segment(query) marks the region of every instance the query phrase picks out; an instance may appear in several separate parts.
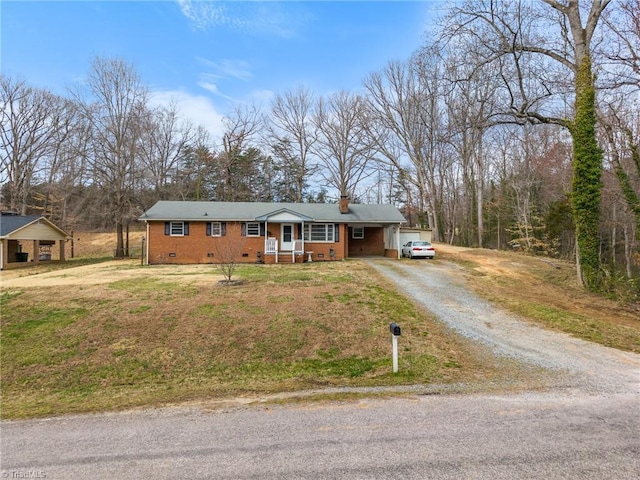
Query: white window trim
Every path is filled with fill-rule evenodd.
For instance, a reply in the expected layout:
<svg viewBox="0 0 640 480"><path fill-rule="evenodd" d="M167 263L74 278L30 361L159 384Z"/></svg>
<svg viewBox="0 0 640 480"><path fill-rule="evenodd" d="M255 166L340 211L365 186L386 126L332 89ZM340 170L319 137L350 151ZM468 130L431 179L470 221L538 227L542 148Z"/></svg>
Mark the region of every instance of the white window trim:
<svg viewBox="0 0 640 480"><path fill-rule="evenodd" d="M365 234L365 228L363 227L352 227L352 239L357 239L361 240L365 238L364 232ZM356 235L356 233L357 229L360 233L360 235Z"/></svg>
<svg viewBox="0 0 640 480"><path fill-rule="evenodd" d="M170 236L179 237L186 236L184 235L185 229L185 223L183 222L170 222L170 225L169 230ZM181 233L174 233L174 226L178 226L179 224Z"/></svg>
<svg viewBox="0 0 640 480"><path fill-rule="evenodd" d="M258 222L247 222L246 225L246 236L249 237L260 237L260 223ZM250 226L253 228L257 228L257 234L254 234L250 233Z"/></svg>
<svg viewBox="0 0 640 480"><path fill-rule="evenodd" d="M222 235L222 222L211 222L211 236L214 237L221 237ZM217 228L217 234L215 231L214 226L218 227Z"/></svg>
<svg viewBox="0 0 640 480"><path fill-rule="evenodd" d="M308 223L304 225L303 237L305 242L314 243L335 243L335 224L331 223ZM311 232L313 227L324 226L324 240L316 240L311 238Z"/></svg>

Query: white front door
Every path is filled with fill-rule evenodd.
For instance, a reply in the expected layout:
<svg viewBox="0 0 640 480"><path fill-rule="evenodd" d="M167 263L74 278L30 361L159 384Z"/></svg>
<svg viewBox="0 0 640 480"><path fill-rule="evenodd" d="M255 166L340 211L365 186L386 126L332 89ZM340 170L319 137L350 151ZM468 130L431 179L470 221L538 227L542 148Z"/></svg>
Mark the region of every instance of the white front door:
<svg viewBox="0 0 640 480"><path fill-rule="evenodd" d="M289 251L293 250L293 246L294 236L293 234L294 230L294 224L281 224L281 235L280 240L281 244L280 249L282 251Z"/></svg>

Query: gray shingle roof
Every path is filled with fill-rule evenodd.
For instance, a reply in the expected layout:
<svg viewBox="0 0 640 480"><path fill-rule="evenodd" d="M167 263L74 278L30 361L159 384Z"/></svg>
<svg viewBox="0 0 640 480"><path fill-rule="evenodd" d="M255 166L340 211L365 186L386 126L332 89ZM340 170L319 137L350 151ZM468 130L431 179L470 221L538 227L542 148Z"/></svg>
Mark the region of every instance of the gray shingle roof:
<svg viewBox="0 0 640 480"><path fill-rule="evenodd" d="M14 215L0 215L0 236L2 237L6 236L19 229L41 218L39 215L22 216Z"/></svg>
<svg viewBox="0 0 640 480"><path fill-rule="evenodd" d="M338 204L269 203L263 202L213 202L191 201L159 201L138 219L148 221L252 221L270 216L279 212L285 211L303 217L305 221L339 223L372 223L395 224L407 222L397 208L391 205L380 205L350 204L348 213L340 214Z"/></svg>
<svg viewBox="0 0 640 480"><path fill-rule="evenodd" d="M68 237L68 234L43 216L37 215L32 215L24 216L9 214L0 214L0 237L4 238L23 228L35 223L44 223L53 231L57 232L56 237L60 236Z"/></svg>

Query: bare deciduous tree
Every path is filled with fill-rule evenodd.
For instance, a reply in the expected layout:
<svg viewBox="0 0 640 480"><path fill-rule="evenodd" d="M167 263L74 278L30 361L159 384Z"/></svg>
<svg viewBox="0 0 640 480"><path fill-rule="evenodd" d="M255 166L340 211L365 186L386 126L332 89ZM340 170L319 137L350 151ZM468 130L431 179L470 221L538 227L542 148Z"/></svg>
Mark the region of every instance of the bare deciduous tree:
<svg viewBox="0 0 640 480"><path fill-rule="evenodd" d="M497 83L498 72L493 64L474 66L473 60L468 64L471 53L466 53L464 60L460 51L447 57L446 77L452 86L447 90L444 100L448 112L449 140L462 163L463 182L464 184L462 210L466 220L463 227L468 233L469 240L473 241L472 230L475 225L476 244L480 247L484 246L484 210L485 200L484 195L488 178L487 155L485 148L485 137L489 129L497 125L500 121L494 117L496 111Z"/></svg>
<svg viewBox="0 0 640 480"><path fill-rule="evenodd" d="M216 158L220 179L218 191L214 193L216 200L229 201L238 201L238 193L234 187L236 173L239 172L238 165L245 160L243 156L244 151L251 146L250 141L256 134L261 124L261 114L255 106L246 107L236 106L232 114L223 119L225 130L222 140L222 150Z"/></svg>
<svg viewBox="0 0 640 480"><path fill-rule="evenodd" d="M379 73L371 74L364 82L368 93L369 117L368 127L370 138L384 158L401 172L400 180L408 182L417 190L419 222L432 228L434 240L441 240L440 232L442 213L441 181L439 177L443 170L441 151L440 147L444 133L440 91L440 72L437 58L427 50L415 55L408 63L391 62Z"/></svg>
<svg viewBox="0 0 640 480"><path fill-rule="evenodd" d="M319 173L327 184L337 189L340 195L356 197L358 184L369 175L368 166L374 152L366 132L364 116L366 112L362 97L342 91L331 95L325 99L320 99L313 119L315 125L318 130L318 138L313 150L320 160L321 166Z"/></svg>
<svg viewBox="0 0 640 480"><path fill-rule="evenodd" d="M617 9L609 11L603 18L603 22L608 30L607 40L598 46L599 54L604 58L604 62L608 63L607 68L602 73L606 75L608 84L618 87L623 86L631 87L637 92L640 88L640 0L621 0Z"/></svg>
<svg viewBox="0 0 640 480"><path fill-rule="evenodd" d="M0 178L8 184L8 205L10 209L17 211L23 215L27 213L29 197L34 181L43 167L43 158L52 155L60 141L59 135L66 122L65 102L47 91L30 87L23 81L16 81L1 74L0 79L0 152Z"/></svg>
<svg viewBox="0 0 640 480"><path fill-rule="evenodd" d="M175 188L171 190L171 185L175 185L175 181L180 164L184 157L186 149L194 143L195 130L189 122L180 122L176 106L172 104L168 107L158 108L151 111L141 119L141 132L138 150L138 156L154 191L156 200L165 200L176 196Z"/></svg>
<svg viewBox="0 0 640 480"><path fill-rule="evenodd" d="M576 231L578 280L590 288L597 289L601 283L599 249L601 175L603 170L602 155L596 136L596 107L592 49L598 23L611 0L593 0L587 3L576 0L544 0L540 3L525 1L501 2L490 0L475 0L454 8L447 20L446 37L452 39L461 36L471 40L468 44L476 46L480 65L494 62L499 65L505 91L509 99L509 109L503 111L524 122L555 123L568 128L574 140L574 171L571 200ZM568 104L573 99L573 112L561 107Z"/></svg>
<svg viewBox="0 0 640 480"><path fill-rule="evenodd" d="M242 251L242 242L232 241L228 240L222 245L217 245L215 251L217 259L214 267L224 276L224 284L229 285L233 284L233 276L241 259Z"/></svg>
<svg viewBox="0 0 640 480"><path fill-rule="evenodd" d="M315 101L312 92L302 87L288 91L281 95L276 95L271 105L271 124L270 133L274 154L280 159L281 167L284 172L285 182L293 187L293 197L289 201L302 202L309 177L314 171L316 167L310 163L310 153L317 137L316 128L311 120Z"/></svg>
<svg viewBox="0 0 640 480"><path fill-rule="evenodd" d="M84 149L87 140L85 127L76 104L70 100L60 98L63 115L55 117L52 129L55 133L52 150L43 160L44 199L41 207L45 215L50 210L53 217L53 207L57 204L60 208L56 215L61 222L66 223L66 204L76 187L81 184L85 174L84 161L86 157Z"/></svg>
<svg viewBox="0 0 640 480"><path fill-rule="evenodd" d="M134 201L135 190L140 170L137 157L142 128L143 120L148 113L147 106L147 91L133 67L122 60L96 57L86 81L91 99L86 100L78 96L83 115L91 128L91 146L90 163L94 182L100 187L116 228L116 244L115 257L126 256L124 231L132 220L139 214Z"/></svg>

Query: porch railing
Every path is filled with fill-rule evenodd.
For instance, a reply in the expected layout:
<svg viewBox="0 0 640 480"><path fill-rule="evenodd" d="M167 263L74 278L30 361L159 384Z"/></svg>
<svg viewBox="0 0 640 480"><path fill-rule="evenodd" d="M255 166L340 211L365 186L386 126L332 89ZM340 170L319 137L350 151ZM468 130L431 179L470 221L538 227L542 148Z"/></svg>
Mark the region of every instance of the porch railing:
<svg viewBox="0 0 640 480"><path fill-rule="evenodd" d="M296 263L296 255L304 255L304 241L300 239L301 240L293 240L293 249L289 252L289 250L280 252L279 249L278 240L274 237L268 237L265 241L265 255L274 255L276 264L278 261L278 255L282 253L287 253L287 254L291 253L292 263Z"/></svg>
<svg viewBox="0 0 640 480"><path fill-rule="evenodd" d="M272 237L268 237L265 241L265 254L268 255L275 255L275 261L277 264L278 260L278 243L277 239Z"/></svg>
<svg viewBox="0 0 640 480"><path fill-rule="evenodd" d="M292 263L295 263L296 255L303 255L304 253L304 244L303 240L294 240L293 244L292 257Z"/></svg>

